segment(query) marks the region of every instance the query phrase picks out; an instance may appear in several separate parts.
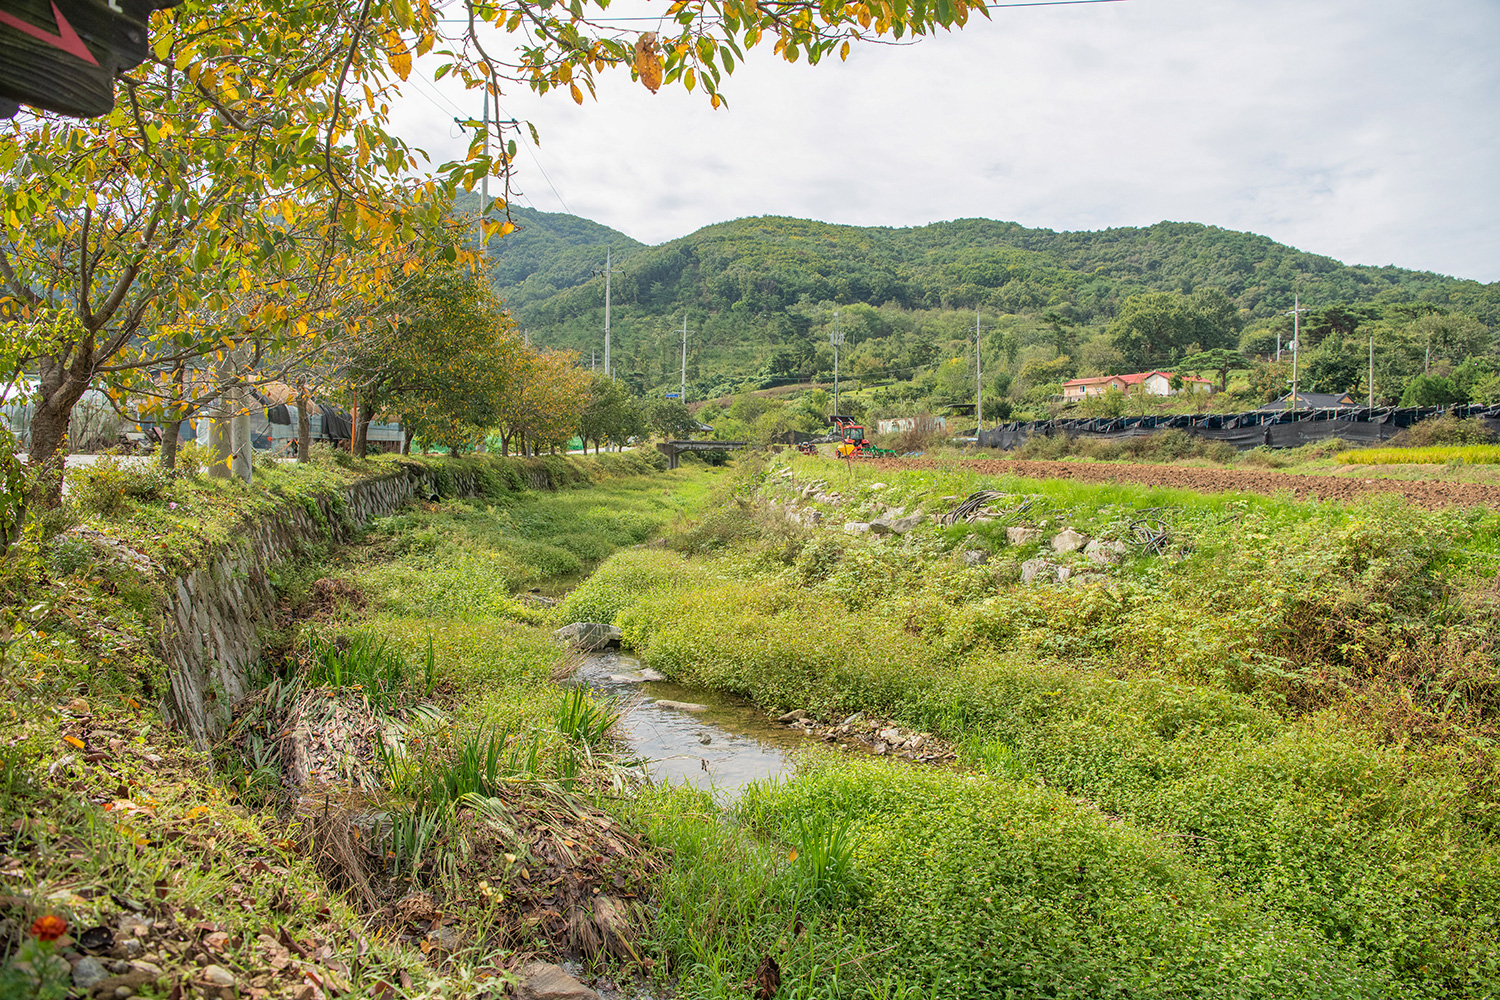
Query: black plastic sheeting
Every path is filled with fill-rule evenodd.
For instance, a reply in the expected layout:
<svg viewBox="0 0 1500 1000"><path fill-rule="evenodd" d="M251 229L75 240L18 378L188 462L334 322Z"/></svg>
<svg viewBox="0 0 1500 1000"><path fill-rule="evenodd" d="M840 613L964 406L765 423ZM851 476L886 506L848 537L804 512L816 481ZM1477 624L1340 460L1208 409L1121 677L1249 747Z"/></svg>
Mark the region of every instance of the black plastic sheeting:
<svg viewBox="0 0 1500 1000"><path fill-rule="evenodd" d="M1106 418L1084 418L1016 423L978 432L978 446L1007 450L1019 447L1033 437L1065 435L1102 440L1118 440L1175 428L1195 436L1226 442L1243 451L1264 445L1276 448L1290 448L1335 437L1363 445L1374 445L1423 420L1449 415L1462 419L1479 418L1493 431L1500 434L1500 405L1460 405L1445 407L1403 408L1345 408L1308 410L1256 411L1234 414L1204 414Z"/></svg>
<svg viewBox="0 0 1500 1000"><path fill-rule="evenodd" d="M335 441L348 441L353 439L353 433L352 423L349 413L321 403L316 403L321 413L321 439Z"/></svg>

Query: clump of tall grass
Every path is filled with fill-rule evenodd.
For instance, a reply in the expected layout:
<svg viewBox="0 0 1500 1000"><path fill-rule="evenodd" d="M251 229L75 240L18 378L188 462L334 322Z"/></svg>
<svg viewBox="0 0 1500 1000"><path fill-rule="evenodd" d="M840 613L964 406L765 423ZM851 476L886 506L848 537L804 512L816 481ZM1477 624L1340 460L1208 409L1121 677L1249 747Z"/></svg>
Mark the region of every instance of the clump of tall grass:
<svg viewBox="0 0 1500 1000"><path fill-rule="evenodd" d="M1341 464L1379 465L1384 464L1500 464L1500 444L1477 444L1421 447L1385 447L1342 453L1335 459Z"/></svg>
<svg viewBox="0 0 1500 1000"><path fill-rule="evenodd" d="M555 714L557 731L569 740L591 747L602 745L610 731L620 719L620 712L612 699L602 704L594 701L583 688L572 688L563 693Z"/></svg>
<svg viewBox="0 0 1500 1000"><path fill-rule="evenodd" d="M333 639L314 633L309 640L309 656L304 681L307 686L359 690L374 711L392 713L419 697L431 697L436 681L436 669L434 647L430 636L419 674L402 653L387 641L366 633Z"/></svg>

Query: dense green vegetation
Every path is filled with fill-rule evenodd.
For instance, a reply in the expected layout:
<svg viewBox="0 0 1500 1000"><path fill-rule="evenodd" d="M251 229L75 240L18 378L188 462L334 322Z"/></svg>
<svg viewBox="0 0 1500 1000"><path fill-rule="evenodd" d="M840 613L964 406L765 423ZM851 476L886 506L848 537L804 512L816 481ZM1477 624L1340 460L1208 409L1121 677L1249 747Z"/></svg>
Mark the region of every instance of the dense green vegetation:
<svg viewBox="0 0 1500 1000"><path fill-rule="evenodd" d="M847 337L839 365L857 412L902 412L973 401L975 311L980 313L988 412L1038 415L1059 381L1070 377L1191 364L1181 370L1225 377L1235 368L1242 393L1222 406L1255 405L1284 391L1291 365L1273 364L1278 336L1289 343L1294 293L1303 303L1303 391L1360 391L1367 387L1368 337L1375 337L1376 397L1395 404L1418 374L1438 382L1415 391L1412 400L1426 404L1500 396L1492 332L1500 317L1498 287L1392 267L1347 266L1255 235L1185 223L1062 234L987 220L963 220L910 229L863 228L771 217L724 222L656 247L644 247L576 217L514 209L520 232L490 245L499 294L537 342L579 350L585 358L602 349L604 244L613 247L619 272L613 280L613 353L617 372L637 392L655 396L678 386L681 323L688 320L688 393L693 400L834 376L829 334L836 328ZM1201 355L1214 350L1245 353L1238 366Z"/></svg>
<svg viewBox="0 0 1500 1000"><path fill-rule="evenodd" d="M804 528L763 505L792 502L803 481L744 472L715 506L671 535L672 550L619 553L567 599L562 612L609 616L646 661L675 680L748 695L772 711L801 706L826 719L867 711L957 742L971 771L916 774L906 763L815 765L787 784L750 793L735 813L761 840L720 824L710 804L687 797L652 804L649 828L678 851L660 942L675 954L694 995L723 996L763 950L783 948L807 995L965 995L965 988L1053 995L1492 995L1500 962L1496 739L1500 709L1491 582L1500 554L1500 527L1493 514L1419 511L1385 501L1346 507L1255 497L979 477L956 472L885 474L884 489L859 470L838 472L839 507L819 502L832 528ZM1042 541L1008 544L1005 528L1027 524L1052 532L1064 525L1129 546L1121 566L1066 584L1020 584L1022 564L1044 553ZM839 531L842 517L865 519L886 506L939 510L981 485L1005 492L1000 520L876 540ZM846 830L852 873L839 906L808 902L805 871L787 859L817 826ZM1141 550L1135 525L1166 531L1161 556ZM827 474L827 467L797 460L800 476ZM799 913L809 927L805 942L788 932ZM982 566L957 557L975 548L990 556Z"/></svg>

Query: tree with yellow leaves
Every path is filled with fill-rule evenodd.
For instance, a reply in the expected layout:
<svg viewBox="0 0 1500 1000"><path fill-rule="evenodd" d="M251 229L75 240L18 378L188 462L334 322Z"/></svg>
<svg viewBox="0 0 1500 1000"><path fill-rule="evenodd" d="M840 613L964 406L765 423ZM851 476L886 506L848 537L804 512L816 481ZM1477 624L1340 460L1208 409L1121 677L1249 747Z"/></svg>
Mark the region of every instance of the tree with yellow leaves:
<svg viewBox="0 0 1500 1000"><path fill-rule="evenodd" d="M364 455L368 426L375 413L388 412L398 415L410 439L413 434L460 451L498 421L508 388L526 376L528 351L512 320L504 313L488 284L479 280L467 267L434 260L402 283L384 320L338 345L328 360L333 361L337 380L352 389L359 406L353 448L356 455Z"/></svg>
<svg viewBox="0 0 1500 1000"><path fill-rule="evenodd" d="M43 113L22 113L0 131L0 310L17 319L64 307L78 316L77 335L25 361L38 385L30 461L49 469L39 499L54 504L60 495L59 454L72 407L89 386L133 370L163 370L192 358L221 359L250 340L273 349L317 336L350 336L369 321L359 304L384 299L399 276L415 267L450 195L490 173L509 181L516 143L502 140L497 156L486 156L486 136L476 136L466 158L420 179L422 155L388 131L390 105L419 55L436 55L436 77L452 75L496 95L512 83L542 93L561 88L580 104L608 69L622 69L653 91L668 83L703 91L716 108L725 101L720 85L751 48L770 43L779 58L815 62L864 38L906 38L961 25L985 7L970 0L857 0L847 3L675 0L663 15L668 31L635 33L601 22L609 0L463 0L457 19L442 18L429 0L229 0L190 0L152 16L151 58L121 78L123 95L111 113L81 124ZM511 225L486 207L483 236L503 234Z"/></svg>
<svg viewBox="0 0 1500 1000"><path fill-rule="evenodd" d="M588 400L590 374L579 367L577 352L528 348L517 367L515 379L501 396L495 424L501 436L502 454L509 454L513 447L517 454L528 455L563 446L575 435Z"/></svg>

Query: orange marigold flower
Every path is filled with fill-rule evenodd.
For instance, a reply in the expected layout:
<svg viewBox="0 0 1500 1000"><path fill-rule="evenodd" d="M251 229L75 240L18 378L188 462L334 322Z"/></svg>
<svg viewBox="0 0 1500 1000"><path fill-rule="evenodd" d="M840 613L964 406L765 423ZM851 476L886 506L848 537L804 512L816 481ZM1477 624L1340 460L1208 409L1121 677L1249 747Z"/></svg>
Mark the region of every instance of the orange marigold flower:
<svg viewBox="0 0 1500 1000"><path fill-rule="evenodd" d="M68 924L63 918L56 915L48 915L40 918L34 922L31 928L31 934L39 940L50 942L62 937L68 931Z"/></svg>

